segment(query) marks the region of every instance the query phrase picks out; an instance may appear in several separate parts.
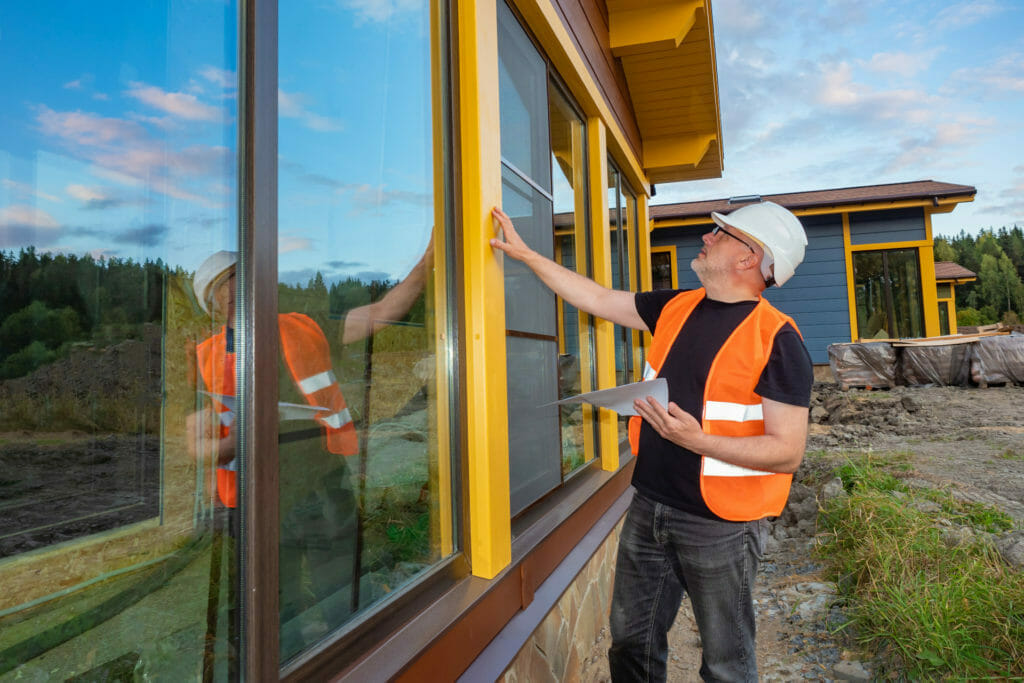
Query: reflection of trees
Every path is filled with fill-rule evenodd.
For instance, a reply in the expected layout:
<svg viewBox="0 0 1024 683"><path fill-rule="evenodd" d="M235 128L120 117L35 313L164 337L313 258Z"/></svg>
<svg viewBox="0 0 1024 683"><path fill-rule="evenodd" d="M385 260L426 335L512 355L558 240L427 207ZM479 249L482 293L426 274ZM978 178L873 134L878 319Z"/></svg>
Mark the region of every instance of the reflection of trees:
<svg viewBox="0 0 1024 683"><path fill-rule="evenodd" d="M49 362L67 356L72 345L78 342L107 345L128 339L141 339L145 323L161 322L165 276L165 267L161 261L137 263L130 259L94 259L90 256L38 253L32 246L15 253L0 252L0 379L22 376Z"/></svg>

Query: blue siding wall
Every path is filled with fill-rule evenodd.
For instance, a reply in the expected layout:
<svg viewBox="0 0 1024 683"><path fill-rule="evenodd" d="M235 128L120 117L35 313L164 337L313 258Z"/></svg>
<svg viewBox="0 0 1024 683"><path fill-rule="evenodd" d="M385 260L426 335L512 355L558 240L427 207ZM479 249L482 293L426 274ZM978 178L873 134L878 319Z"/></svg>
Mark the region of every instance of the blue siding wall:
<svg viewBox="0 0 1024 683"><path fill-rule="evenodd" d="M918 208L850 213L851 245L857 245L922 240L926 239L925 219L923 209Z"/></svg>
<svg viewBox="0 0 1024 683"><path fill-rule="evenodd" d="M804 261L783 288L770 287L764 295L780 310L793 317L803 335L813 363L828 363L827 348L830 343L851 341L841 217L837 216L813 216L801 219L809 238ZM677 246L678 284L682 289L700 287L699 282L689 265L702 246L701 237L712 226L696 226L685 228L659 228L652 233L652 246Z"/></svg>

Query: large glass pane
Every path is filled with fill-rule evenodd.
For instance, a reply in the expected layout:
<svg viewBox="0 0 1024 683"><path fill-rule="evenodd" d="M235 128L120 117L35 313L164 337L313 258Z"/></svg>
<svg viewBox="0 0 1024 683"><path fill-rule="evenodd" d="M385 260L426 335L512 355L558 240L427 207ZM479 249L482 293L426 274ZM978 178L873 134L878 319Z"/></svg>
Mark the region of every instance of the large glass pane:
<svg viewBox="0 0 1024 683"><path fill-rule="evenodd" d="M664 250L662 251L652 251L651 257L652 269L652 287L654 290L665 289L672 289L673 278L672 267L672 251Z"/></svg>
<svg viewBox="0 0 1024 683"><path fill-rule="evenodd" d="M551 188L551 168L549 164L547 106L548 79L546 63L505 3L498 1L499 79L499 90L501 98L500 117L501 154L506 164L510 164L520 173L530 178L546 191Z"/></svg>
<svg viewBox="0 0 1024 683"><path fill-rule="evenodd" d="M903 338L923 336L923 308L918 260L916 248L897 250L858 252L853 255L855 287L859 336L863 339Z"/></svg>
<svg viewBox="0 0 1024 683"><path fill-rule="evenodd" d="M923 308L917 249L900 249L885 252L890 281L893 292L894 314L900 337L924 337Z"/></svg>
<svg viewBox="0 0 1024 683"><path fill-rule="evenodd" d="M431 83L443 84L442 51L431 39L441 33L426 3L374 6L364 3L281 3L279 33L279 326L282 350L280 361L280 560L281 658L283 662L317 643L413 580L453 550L450 456L448 451L447 324L445 261L445 150L442 99Z"/></svg>
<svg viewBox="0 0 1024 683"><path fill-rule="evenodd" d="M567 268L589 275L588 238L586 215L587 188L584 123L558 87L551 83L549 87L549 109L556 260ZM558 397L566 398L595 388L592 348L592 318L558 298ZM595 458L592 409L588 406L576 404L561 407L560 411L563 477Z"/></svg>
<svg viewBox="0 0 1024 683"><path fill-rule="evenodd" d="M0 113L0 433L0 677L15 680L226 680L238 673L237 517L223 504L217 464L227 467L235 447L228 399L214 404L206 395L234 388L234 358L225 353L214 366L201 364L196 342L219 336L235 296L230 281L207 282L214 298L197 297L195 271L209 254L236 252L237 9L234 3L152 2L73 3L42 1L0 5L0 87L6 98Z"/></svg>
<svg viewBox="0 0 1024 683"><path fill-rule="evenodd" d="M626 228L626 217L624 213L621 194L621 175L609 158L608 171L608 199L611 251L612 289L630 290L628 259L628 243L625 232ZM632 343L630 329L618 325L614 325L616 381L620 385L630 382L632 373ZM626 420L620 417L620 423Z"/></svg>

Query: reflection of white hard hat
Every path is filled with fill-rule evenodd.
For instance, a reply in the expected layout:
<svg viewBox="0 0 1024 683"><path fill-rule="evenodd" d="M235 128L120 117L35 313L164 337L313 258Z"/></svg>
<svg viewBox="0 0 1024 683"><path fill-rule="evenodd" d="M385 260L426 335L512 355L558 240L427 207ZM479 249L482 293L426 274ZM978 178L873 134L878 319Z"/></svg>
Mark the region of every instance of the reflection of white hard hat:
<svg viewBox="0 0 1024 683"><path fill-rule="evenodd" d="M224 250L215 253L208 257L197 269L193 281L193 287L198 302L205 313L210 313L208 305L216 286L222 278L233 270L237 262L237 252Z"/></svg>
<svg viewBox="0 0 1024 683"><path fill-rule="evenodd" d="M742 207L725 215L712 211L711 218L719 225L725 227L733 227L753 237L764 247L765 255L761 264L761 272L767 284L781 286L793 275L796 268L803 260L807 241L804 229L798 218L788 210L778 204L766 201Z"/></svg>

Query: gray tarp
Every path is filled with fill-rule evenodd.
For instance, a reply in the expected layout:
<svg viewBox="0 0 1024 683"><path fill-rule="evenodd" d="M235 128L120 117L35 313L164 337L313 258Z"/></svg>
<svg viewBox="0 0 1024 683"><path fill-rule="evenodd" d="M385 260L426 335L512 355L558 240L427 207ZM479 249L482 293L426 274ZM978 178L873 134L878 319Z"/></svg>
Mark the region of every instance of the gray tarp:
<svg viewBox="0 0 1024 683"><path fill-rule="evenodd" d="M1024 334L1013 333L1009 335L982 337L972 345L973 351L970 365L971 371L971 380L980 385L1013 383L1024 384Z"/></svg>
<svg viewBox="0 0 1024 683"><path fill-rule="evenodd" d="M863 343L846 343L832 344L828 346L829 363L837 383L852 387L869 387L889 388L896 384L896 351L889 342L865 342Z"/></svg>

